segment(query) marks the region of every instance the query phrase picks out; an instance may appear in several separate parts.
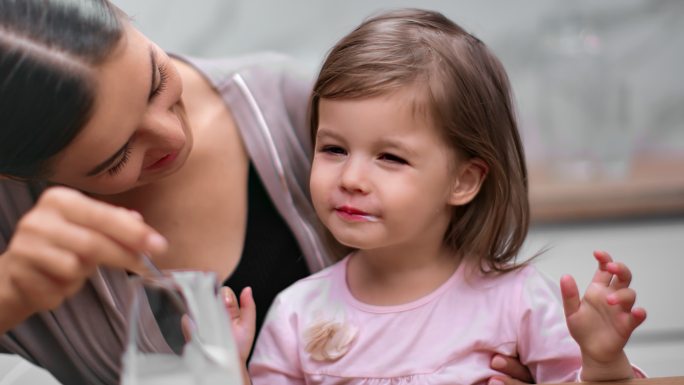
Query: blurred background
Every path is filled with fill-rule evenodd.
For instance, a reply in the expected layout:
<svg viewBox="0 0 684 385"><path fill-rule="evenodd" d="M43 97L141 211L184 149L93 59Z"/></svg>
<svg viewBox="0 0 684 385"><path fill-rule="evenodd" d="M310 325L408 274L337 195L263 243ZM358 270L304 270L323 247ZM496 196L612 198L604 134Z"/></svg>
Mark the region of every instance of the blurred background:
<svg viewBox="0 0 684 385"><path fill-rule="evenodd" d="M112 0L132 17L139 28L166 51L199 57L217 57L247 54L258 51L274 51L288 54L300 62L303 70L314 75L329 47L368 16L381 10L407 6L438 10L484 41L501 58L513 85L529 167L533 223L523 257L548 246L549 250L538 260L542 269L555 280L567 272L575 276L582 291L596 270L591 251L604 248L632 268L638 304L646 308L649 315L627 346L630 359L652 376L684 375L684 216L684 78L680 69L684 60L684 2L677 0L635 0L571 1L553 0L489 1L327 0L251 1L229 0ZM21 383L48 383L50 377L15 358L0 359L0 385Z"/></svg>

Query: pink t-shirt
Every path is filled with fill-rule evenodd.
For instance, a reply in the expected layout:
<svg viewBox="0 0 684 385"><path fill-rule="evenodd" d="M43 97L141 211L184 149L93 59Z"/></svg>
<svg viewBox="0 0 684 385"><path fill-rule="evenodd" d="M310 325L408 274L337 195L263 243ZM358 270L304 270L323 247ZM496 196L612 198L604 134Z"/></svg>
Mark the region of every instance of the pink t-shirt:
<svg viewBox="0 0 684 385"><path fill-rule="evenodd" d="M484 384L496 372L488 367L493 354L518 355L522 363L529 367L537 383L575 381L581 366L579 347L570 336L564 319L559 289L532 265L497 277L484 277L477 270L473 273L462 264L449 280L429 295L413 302L397 306L374 306L362 303L353 297L345 283L347 259L297 282L279 294L271 308L258 338L249 368L254 385L299 384Z"/></svg>

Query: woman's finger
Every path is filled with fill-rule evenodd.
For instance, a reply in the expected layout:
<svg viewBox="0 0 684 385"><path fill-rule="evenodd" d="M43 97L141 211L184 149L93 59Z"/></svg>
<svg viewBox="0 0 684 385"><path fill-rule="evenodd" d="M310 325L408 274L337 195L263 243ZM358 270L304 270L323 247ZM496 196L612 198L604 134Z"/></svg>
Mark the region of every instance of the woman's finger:
<svg viewBox="0 0 684 385"><path fill-rule="evenodd" d="M522 364L516 357L512 357L499 354L495 354L492 358L490 364L491 368L500 372L513 379L517 379L526 383L532 383L533 379L531 374L527 367Z"/></svg>
<svg viewBox="0 0 684 385"><path fill-rule="evenodd" d="M67 220L81 226L89 228L110 238L125 247L138 253L143 252L158 254L165 252L168 246L166 240L157 232L148 225L139 220L139 216L129 210L111 205L88 197L72 189L60 187L54 187L45 191L41 196L39 203L55 210Z"/></svg>
<svg viewBox="0 0 684 385"><path fill-rule="evenodd" d="M184 337L185 341L189 341L193 338L192 337L195 332L196 328L194 321L192 320L188 314L183 314L181 317L181 330Z"/></svg>
<svg viewBox="0 0 684 385"><path fill-rule="evenodd" d="M35 268L47 276L51 277L55 280L67 284L72 281L82 280L91 275L95 270L97 265L81 258L72 252L63 249L42 245L36 245L35 254L27 255L26 262L35 266Z"/></svg>

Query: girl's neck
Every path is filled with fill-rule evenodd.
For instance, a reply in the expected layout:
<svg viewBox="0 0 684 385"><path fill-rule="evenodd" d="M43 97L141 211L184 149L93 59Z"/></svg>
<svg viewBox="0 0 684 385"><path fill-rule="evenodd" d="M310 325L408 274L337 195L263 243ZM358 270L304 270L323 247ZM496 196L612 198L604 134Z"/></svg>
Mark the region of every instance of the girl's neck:
<svg viewBox="0 0 684 385"><path fill-rule="evenodd" d="M460 259L451 251L444 248L440 248L432 253L423 253L419 255L410 255L406 253L380 251L360 250L353 254L348 262L346 280L350 291L357 300L372 305L386 306L397 305L412 302L429 294L441 286L454 274L460 263Z"/></svg>

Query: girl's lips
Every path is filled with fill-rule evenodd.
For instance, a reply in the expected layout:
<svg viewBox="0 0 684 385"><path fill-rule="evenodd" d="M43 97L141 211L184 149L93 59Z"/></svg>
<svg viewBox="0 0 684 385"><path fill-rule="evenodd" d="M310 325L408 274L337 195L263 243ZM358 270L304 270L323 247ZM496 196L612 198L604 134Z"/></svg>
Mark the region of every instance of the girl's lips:
<svg viewBox="0 0 684 385"><path fill-rule="evenodd" d="M171 153L164 156L152 164L144 168L147 170L155 170L163 168L168 165L172 163L176 159L178 155L178 151Z"/></svg>
<svg viewBox="0 0 684 385"><path fill-rule="evenodd" d="M355 222L377 222L379 221L378 217L356 209L351 207L344 206L335 208L335 211L339 217L341 217L343 220Z"/></svg>

